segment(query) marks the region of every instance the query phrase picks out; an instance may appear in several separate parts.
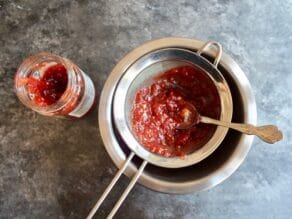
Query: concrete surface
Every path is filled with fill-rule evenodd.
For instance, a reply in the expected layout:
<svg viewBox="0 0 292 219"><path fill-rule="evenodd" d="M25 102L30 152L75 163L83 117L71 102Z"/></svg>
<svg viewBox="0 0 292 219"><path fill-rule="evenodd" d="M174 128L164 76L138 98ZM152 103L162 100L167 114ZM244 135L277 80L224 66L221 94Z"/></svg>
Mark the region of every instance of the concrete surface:
<svg viewBox="0 0 292 219"><path fill-rule="evenodd" d="M21 1L0 0L0 218L84 218L117 170L104 149L97 124L97 109L84 119L74 121L49 118L37 114L23 106L16 97L13 91L13 79L17 66L30 54L42 51L47 51L70 58L92 77L99 94L111 68L129 51L148 40L169 36L182 36L206 40L213 39L222 43L223 47L239 64L246 73L252 84L258 106L258 124L274 123L281 127L285 136L283 141L275 145L268 145L256 139L247 158L238 171L222 184L210 190L196 194L180 195L159 194L137 184L117 214L117 218L292 218L292 152L291 148L292 80L291 66L292 46L292 4L291 0L275 1L232 1L226 0L198 1L184 0L174 1L158 0L138 1L134 0L72 1L68 0L36 1L31 0ZM117 187L95 218L105 218L107 214L129 180L124 176Z"/></svg>

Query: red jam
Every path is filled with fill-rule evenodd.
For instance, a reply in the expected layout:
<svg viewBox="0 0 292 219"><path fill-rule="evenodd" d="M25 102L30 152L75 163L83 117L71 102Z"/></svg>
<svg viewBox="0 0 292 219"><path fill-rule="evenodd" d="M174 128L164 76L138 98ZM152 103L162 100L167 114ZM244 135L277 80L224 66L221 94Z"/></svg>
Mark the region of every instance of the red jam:
<svg viewBox="0 0 292 219"><path fill-rule="evenodd" d="M28 91L32 99L37 105L42 106L47 106L53 104L58 101L67 88L68 78L67 71L65 67L61 64L57 64L47 68L43 74L40 79L36 79L32 74L28 78L27 85Z"/></svg>
<svg viewBox="0 0 292 219"><path fill-rule="evenodd" d="M216 88L213 82L203 70L190 66L181 66L183 67L174 68L165 72L154 80L153 84L138 90L134 99L132 110L132 124L134 132L139 142L143 145L150 151L157 154L168 157L173 156L183 156L196 150L203 146L210 138L214 133L216 126L200 123L188 129L178 129L178 126L183 122L184 118L183 114L186 104L191 104L196 108L200 115L208 116L212 118L219 119L221 110L220 103L220 98Z"/></svg>

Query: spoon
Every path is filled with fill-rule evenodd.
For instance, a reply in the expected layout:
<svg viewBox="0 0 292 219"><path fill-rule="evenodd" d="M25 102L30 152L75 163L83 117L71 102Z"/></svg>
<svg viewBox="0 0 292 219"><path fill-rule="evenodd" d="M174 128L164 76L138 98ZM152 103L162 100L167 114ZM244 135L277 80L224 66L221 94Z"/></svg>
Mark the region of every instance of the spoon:
<svg viewBox="0 0 292 219"><path fill-rule="evenodd" d="M216 120L208 117L202 116L199 113L195 107L191 104L187 102L186 101L185 107L180 111L180 115L183 119L183 122L178 125L177 129L188 129L197 124L200 123L212 124L221 126L233 129L246 134L251 135L255 135L257 136L264 141L271 144L281 140L283 136L282 132L279 130L277 126L272 125L256 126L249 124L234 123Z"/></svg>

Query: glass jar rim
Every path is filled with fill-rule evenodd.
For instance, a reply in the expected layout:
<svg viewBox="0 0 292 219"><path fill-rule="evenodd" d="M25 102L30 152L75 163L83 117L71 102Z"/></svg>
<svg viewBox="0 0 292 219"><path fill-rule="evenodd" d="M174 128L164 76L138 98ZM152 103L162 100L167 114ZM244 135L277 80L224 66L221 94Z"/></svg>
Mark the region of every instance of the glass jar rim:
<svg viewBox="0 0 292 219"><path fill-rule="evenodd" d="M30 56L22 62L17 70L15 78L15 86L16 92L19 98L24 105L28 106L34 110L41 113L44 112L49 113L53 113L59 111L63 108L67 106L76 93L80 93L80 89L79 86L74 86L78 83L78 79L77 75L80 70L75 64L68 59L46 52L42 52ZM18 90L24 89L25 86L21 83L18 83L21 78L27 77L30 72L32 66L46 61L46 60L62 64L65 68L67 72L68 79L66 88L64 92L61 96L55 103L48 105L44 106L40 106L36 104L25 94L19 94ZM81 80L84 80L81 74Z"/></svg>

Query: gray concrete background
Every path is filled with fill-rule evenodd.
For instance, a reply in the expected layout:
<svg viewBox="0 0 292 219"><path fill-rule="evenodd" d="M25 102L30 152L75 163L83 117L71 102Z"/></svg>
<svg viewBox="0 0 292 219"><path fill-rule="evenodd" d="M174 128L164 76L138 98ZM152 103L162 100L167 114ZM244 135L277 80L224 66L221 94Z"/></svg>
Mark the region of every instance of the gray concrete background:
<svg viewBox="0 0 292 219"><path fill-rule="evenodd" d="M47 51L70 58L92 77L99 94L110 71L118 61L129 51L148 40L169 36L181 36L206 40L213 39L222 43L224 50L236 60L245 72L251 82L258 106L258 124L274 123L281 127L285 136L283 141L275 145L268 145L256 139L247 158L241 167L230 178L220 185L210 190L196 194L180 195L172 195L153 192L139 185L135 187L117 214L118 218L292 218L292 154L291 150L292 78L291 68L292 60L292 0L274 1L258 1L254 0L240 1L219 0L205 1L180 0L176 1L159 0L155 1L138 1L134 0L120 1L71 1L67 0L37 1L30 0L16 1L0 0L0 218L84 218L117 170L104 149L97 124L97 109L87 117L76 121L48 118L37 114L23 106L17 99L13 91L13 79L17 66L30 54L42 51ZM104 218L128 182L127 177L123 177L111 196L102 207L96 218Z"/></svg>

